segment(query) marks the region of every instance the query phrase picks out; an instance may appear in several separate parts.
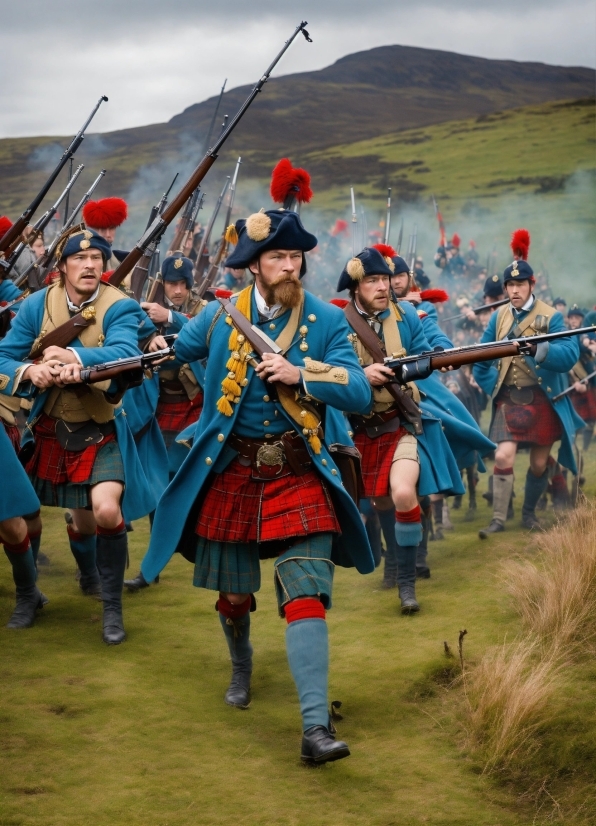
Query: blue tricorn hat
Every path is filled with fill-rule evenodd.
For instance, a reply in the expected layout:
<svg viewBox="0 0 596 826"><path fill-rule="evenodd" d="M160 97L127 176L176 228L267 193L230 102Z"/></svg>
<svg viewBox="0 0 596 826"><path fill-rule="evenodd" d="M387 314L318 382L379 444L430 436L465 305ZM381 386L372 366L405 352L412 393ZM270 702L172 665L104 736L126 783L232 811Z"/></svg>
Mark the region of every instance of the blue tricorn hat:
<svg viewBox="0 0 596 826"><path fill-rule="evenodd" d="M497 298L503 294L503 285L499 276L497 275L492 275L487 278L484 285L483 292L484 296L492 298Z"/></svg>
<svg viewBox="0 0 596 826"><path fill-rule="evenodd" d="M394 255L391 259L394 266L394 270L392 274L397 275L410 272L409 268L405 260L400 255Z"/></svg>
<svg viewBox="0 0 596 826"><path fill-rule="evenodd" d="M298 214L292 211L280 209L258 212L236 222L235 228L237 236L237 242L234 250L224 263L226 267L236 269L246 268L264 252L275 249L309 251L315 248L318 242L316 237L305 229ZM302 276L306 271L306 263L303 255L303 262L300 274Z"/></svg>
<svg viewBox="0 0 596 826"><path fill-rule="evenodd" d="M56 261L64 260L70 256L80 252L91 248L98 249L102 255L105 264L111 256L111 246L104 238L94 231L86 228L83 223L66 232L56 248Z"/></svg>
<svg viewBox="0 0 596 826"><path fill-rule="evenodd" d="M161 271L163 281L167 281L174 282L184 280L189 290L193 284L193 275L194 265L191 260L178 253L167 257L162 264Z"/></svg>
<svg viewBox="0 0 596 826"><path fill-rule="evenodd" d="M364 277L368 276L379 275L386 276L390 278L394 273L384 256L377 250L373 248L366 247L359 254L348 261L340 276L337 287L337 291L340 292L351 287L355 287Z"/></svg>
<svg viewBox="0 0 596 826"><path fill-rule="evenodd" d="M534 273L527 261L521 260L514 260L505 270L503 276L503 284L513 281L534 280Z"/></svg>

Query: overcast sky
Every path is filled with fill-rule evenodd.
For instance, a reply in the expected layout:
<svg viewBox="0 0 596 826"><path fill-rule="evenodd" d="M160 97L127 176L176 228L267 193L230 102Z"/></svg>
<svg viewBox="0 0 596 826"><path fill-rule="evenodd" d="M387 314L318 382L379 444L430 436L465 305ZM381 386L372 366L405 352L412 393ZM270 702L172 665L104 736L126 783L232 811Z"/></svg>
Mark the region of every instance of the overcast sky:
<svg viewBox="0 0 596 826"><path fill-rule="evenodd" d="M34 135L69 135L77 130L101 93L108 96L90 131L107 131L165 121L188 106L218 93L225 76L229 87L254 82L302 18L308 21L313 44L298 39L276 70L276 75L323 68L344 55L382 45L398 44L441 49L484 57L596 67L596 0L394 0L268 0L209 2L202 0L30 0L15 2L4 1L0 37L4 81L0 85L0 137Z"/></svg>

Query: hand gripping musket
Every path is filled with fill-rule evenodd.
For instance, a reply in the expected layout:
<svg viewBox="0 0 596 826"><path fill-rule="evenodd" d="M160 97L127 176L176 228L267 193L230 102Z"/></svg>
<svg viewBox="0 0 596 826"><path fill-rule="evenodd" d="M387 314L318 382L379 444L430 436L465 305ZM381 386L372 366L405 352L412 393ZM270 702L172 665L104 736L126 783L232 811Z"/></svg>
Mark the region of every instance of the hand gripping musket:
<svg viewBox="0 0 596 826"><path fill-rule="evenodd" d="M234 173L228 193L228 199L222 235L217 251L211 260L209 268L196 292L197 298L201 299L205 293L213 284L217 276L221 264L226 255L228 247L227 230L231 220L231 216L235 197L236 186L241 160L240 156L237 161Z"/></svg>
<svg viewBox="0 0 596 826"><path fill-rule="evenodd" d="M215 143L207 152L205 156L191 175L187 182L161 215L157 217L153 223L143 235L135 247L126 257L110 277L110 283L118 287L140 259L150 243L162 237L166 229L184 205L192 193L200 184L216 160L219 152L269 78L272 71L299 33L303 34L310 43L311 39L305 27L307 23L303 20L297 27L273 61L258 81L244 103Z"/></svg>
<svg viewBox="0 0 596 826"><path fill-rule="evenodd" d="M19 287L27 282L27 295L43 286L46 276L53 269L55 252L64 232L68 231L73 225L80 211L88 201L106 173L106 170L101 170L94 182L72 211L63 228L43 254L34 262L13 282ZM26 296L22 296L20 300Z"/></svg>
<svg viewBox="0 0 596 826"><path fill-rule="evenodd" d="M476 315L477 315L486 311L496 309L510 302L510 298L505 298L498 301L473 308L470 310ZM440 320L446 322L456 320L465 317L466 313L462 313Z"/></svg>
<svg viewBox="0 0 596 826"><path fill-rule="evenodd" d="M402 384L427 378L435 369L450 368L456 369L464 365L522 355L534 356L538 344L572 336L596 332L596 325L578 329L537 335L524 338L502 340L447 349L438 348L434 350L401 358L388 357L384 359L384 364L394 371L398 382Z"/></svg>
<svg viewBox="0 0 596 826"><path fill-rule="evenodd" d="M576 382L558 394L552 397L552 401L555 402L569 394L575 389L573 385L578 383L583 385L588 383L591 379L596 377L596 370Z"/></svg>
<svg viewBox="0 0 596 826"><path fill-rule="evenodd" d="M391 218L391 187L388 187L387 201L386 212L386 216L384 238L383 244L389 244L389 238Z"/></svg>
<svg viewBox="0 0 596 826"><path fill-rule="evenodd" d="M29 223L31 218L38 208L61 171L71 157L75 154L83 140L85 132L102 103L109 99L103 94L86 121L64 152L56 167L34 199L20 217L0 240L0 252L4 252L8 258L7 252Z"/></svg>
<svg viewBox="0 0 596 826"><path fill-rule="evenodd" d="M141 385L145 377L149 378L153 372L156 372L158 364L166 360L171 360L175 358L175 351L173 345L160 350L131 357L103 363L86 368L80 370L80 381L84 384L92 384L109 380L116 380L118 387L117 392L108 394L109 402L114 403L120 400L127 388Z"/></svg>
<svg viewBox="0 0 596 826"><path fill-rule="evenodd" d="M226 180L217 201L202 238L197 254L194 271L194 279L195 285L199 285L199 280L202 276L201 261L204 251L208 246L215 221L219 213L220 208L231 180L230 176L227 176Z"/></svg>
<svg viewBox="0 0 596 826"><path fill-rule="evenodd" d="M131 290L135 299L140 302L146 282L151 275L152 266L159 256L159 251L157 243L153 242L147 249L140 260L135 267L131 276ZM147 230L151 225L157 216L161 215L167 203L168 196L176 181L179 173L176 173L169 188L162 196L159 202L152 207L146 229Z"/></svg>
<svg viewBox="0 0 596 826"><path fill-rule="evenodd" d="M25 248L44 232L44 231L57 212L60 205L69 192L84 168L84 164L80 164L70 179L66 187L56 201L38 220L33 226L32 231L28 238L27 242L21 241L14 249L10 257L6 258L0 259L0 278L6 278L12 269Z"/></svg>

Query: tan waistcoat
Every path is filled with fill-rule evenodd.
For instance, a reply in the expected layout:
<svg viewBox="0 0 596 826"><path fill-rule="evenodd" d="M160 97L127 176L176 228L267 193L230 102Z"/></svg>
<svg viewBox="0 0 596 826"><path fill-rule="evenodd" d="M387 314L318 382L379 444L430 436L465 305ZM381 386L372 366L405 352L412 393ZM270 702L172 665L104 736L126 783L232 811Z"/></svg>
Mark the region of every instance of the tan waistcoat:
<svg viewBox="0 0 596 826"><path fill-rule="evenodd" d="M62 388L54 387L50 392L43 409L47 415L70 422L79 422L92 420L98 423L103 423L114 419L114 405L109 404L102 392L109 386L110 381L92 386L76 385L70 388ZM105 339L104 330L104 321L106 313L116 302L127 298L118 289L102 282L97 298L92 306L95 310L95 323L81 329L78 338L85 347L102 347ZM42 339L45 335L70 319L64 286L58 281L47 290L41 330L38 340Z"/></svg>

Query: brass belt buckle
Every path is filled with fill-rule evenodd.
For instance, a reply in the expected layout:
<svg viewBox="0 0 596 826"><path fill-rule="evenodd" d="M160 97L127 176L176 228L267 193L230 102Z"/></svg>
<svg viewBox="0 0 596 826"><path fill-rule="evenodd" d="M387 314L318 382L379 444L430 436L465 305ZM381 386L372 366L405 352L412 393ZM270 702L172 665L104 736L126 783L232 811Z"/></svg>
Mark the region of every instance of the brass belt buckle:
<svg viewBox="0 0 596 826"><path fill-rule="evenodd" d="M278 441L270 444L262 444L257 451L255 465L258 471L262 465L269 467L279 466L281 472L286 459L282 442Z"/></svg>

